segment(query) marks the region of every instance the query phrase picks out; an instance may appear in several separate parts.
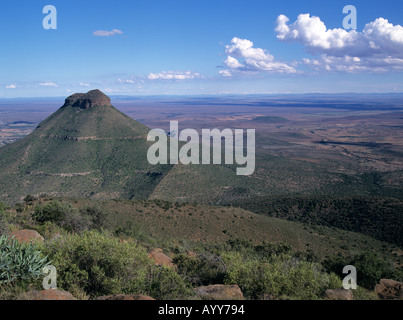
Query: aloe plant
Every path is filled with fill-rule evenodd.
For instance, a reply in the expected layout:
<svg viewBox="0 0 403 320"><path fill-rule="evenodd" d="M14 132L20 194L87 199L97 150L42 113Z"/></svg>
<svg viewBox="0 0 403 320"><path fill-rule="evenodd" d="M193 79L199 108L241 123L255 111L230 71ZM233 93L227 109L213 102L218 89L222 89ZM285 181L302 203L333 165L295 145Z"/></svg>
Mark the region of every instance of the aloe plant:
<svg viewBox="0 0 403 320"><path fill-rule="evenodd" d="M10 238L6 236L0 236L0 284L12 282L16 280L30 280L35 279L43 275L43 267L49 264L47 257L43 257L40 251L36 249L35 245L31 244L20 244L14 237Z"/></svg>

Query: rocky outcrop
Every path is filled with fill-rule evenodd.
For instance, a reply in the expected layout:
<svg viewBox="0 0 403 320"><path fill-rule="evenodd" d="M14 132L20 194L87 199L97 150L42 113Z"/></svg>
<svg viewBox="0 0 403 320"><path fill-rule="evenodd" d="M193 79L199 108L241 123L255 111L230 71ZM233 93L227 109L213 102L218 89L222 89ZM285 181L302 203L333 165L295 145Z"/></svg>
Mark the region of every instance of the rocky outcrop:
<svg viewBox="0 0 403 320"><path fill-rule="evenodd" d="M30 291L23 294L18 297L18 300L77 300L75 297L68 292L55 289L48 289L50 290L36 291Z"/></svg>
<svg viewBox="0 0 403 320"><path fill-rule="evenodd" d="M113 295L103 296L96 298L96 300L156 300L152 298L153 297L142 295L128 295L121 294L117 294Z"/></svg>
<svg viewBox="0 0 403 320"><path fill-rule="evenodd" d="M382 299L398 299L403 300L403 283L394 280L388 279L381 279L379 284L376 285L374 290L377 295Z"/></svg>
<svg viewBox="0 0 403 320"><path fill-rule="evenodd" d="M24 229L12 233L10 236L17 240L18 242L23 243L28 243L38 241L44 241L44 239L38 232L33 230Z"/></svg>
<svg viewBox="0 0 403 320"><path fill-rule="evenodd" d="M329 289L325 291L325 298L331 300L354 300L353 292L351 290L341 289Z"/></svg>
<svg viewBox="0 0 403 320"><path fill-rule="evenodd" d="M199 287L194 289L195 294L202 299L207 300L243 300L243 293L238 285L211 285Z"/></svg>
<svg viewBox="0 0 403 320"><path fill-rule="evenodd" d="M162 249L153 249L148 255L148 257L154 261L155 265L163 266L172 268L176 268L176 266L172 261L172 259L163 253Z"/></svg>
<svg viewBox="0 0 403 320"><path fill-rule="evenodd" d="M86 93L77 93L70 96L66 98L65 103L62 108L69 106L75 107L83 109L86 109L98 106L111 106L111 99L99 90L93 90Z"/></svg>

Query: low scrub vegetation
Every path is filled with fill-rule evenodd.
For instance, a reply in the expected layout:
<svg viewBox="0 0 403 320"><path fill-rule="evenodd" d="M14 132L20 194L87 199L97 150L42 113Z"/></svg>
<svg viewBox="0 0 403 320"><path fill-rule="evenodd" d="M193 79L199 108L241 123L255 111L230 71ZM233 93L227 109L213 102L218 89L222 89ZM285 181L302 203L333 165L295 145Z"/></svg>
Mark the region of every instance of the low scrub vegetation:
<svg viewBox="0 0 403 320"><path fill-rule="evenodd" d="M80 299L94 299L100 296L115 294L142 294L151 296L156 299L197 299L193 289L199 286L215 284L238 284L246 299L322 299L326 289L342 288L342 268L350 263L357 267L360 287L355 298L362 299L375 298L370 292L381 277L390 277L401 281L403 274L392 260L371 252L350 251L344 255L338 253L323 259L307 246L306 250L299 250L287 243L235 238L216 241L193 241L166 238L150 233L146 227L134 219L118 219L119 215L112 209L121 203L112 200L108 207L102 202L90 202L80 203L76 200L29 198L23 204L10 208L0 204L0 217L2 224L2 234L7 234L11 231L24 228L37 230L45 237L45 241L33 244L21 244L4 235L0 239L0 299L13 299L30 289L41 290L42 270L43 266L50 264L56 267L58 288L68 291ZM161 210L161 219L174 218L178 215L188 216L192 209L189 204L176 204L163 201L141 201L132 202L140 205L132 215L149 215L148 210ZM160 248L172 258L175 268L157 265L147 254L153 248ZM209 212L215 219L219 210L223 220L227 211L211 207ZM237 211L230 211L230 220L239 219ZM209 214L205 211L194 214L202 217ZM220 237L229 237L220 231ZM200 209L195 205L194 212Z"/></svg>

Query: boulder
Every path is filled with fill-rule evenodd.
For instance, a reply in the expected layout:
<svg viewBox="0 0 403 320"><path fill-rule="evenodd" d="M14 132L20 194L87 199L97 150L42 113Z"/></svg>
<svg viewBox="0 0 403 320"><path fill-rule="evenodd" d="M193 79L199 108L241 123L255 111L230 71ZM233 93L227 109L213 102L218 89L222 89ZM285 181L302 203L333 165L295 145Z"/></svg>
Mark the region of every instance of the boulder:
<svg viewBox="0 0 403 320"><path fill-rule="evenodd" d="M118 294L114 294L116 295L101 296L96 298L96 300L156 300L152 298L153 297L142 295L130 295Z"/></svg>
<svg viewBox="0 0 403 320"><path fill-rule="evenodd" d="M30 291L23 294L19 296L18 300L78 300L68 292L55 289L47 289L49 290L37 291Z"/></svg>
<svg viewBox="0 0 403 320"><path fill-rule="evenodd" d="M243 293L238 285L211 285L199 287L194 289L196 295L205 300L243 300Z"/></svg>
<svg viewBox="0 0 403 320"><path fill-rule="evenodd" d="M325 291L325 298L331 300L354 300L353 292L351 290L341 289L329 289Z"/></svg>
<svg viewBox="0 0 403 320"><path fill-rule="evenodd" d="M377 295L382 299L398 299L403 300L403 283L394 280L388 279L381 279L379 284L376 285L374 290Z"/></svg>
<svg viewBox="0 0 403 320"><path fill-rule="evenodd" d="M26 243L38 241L44 241L44 239L37 231L25 229L24 230L20 230L12 233L10 236L15 238L18 242L22 243Z"/></svg>
<svg viewBox="0 0 403 320"><path fill-rule="evenodd" d="M172 268L176 268L176 265L173 263L171 258L166 255L162 252L162 249L153 249L148 255L148 257L154 261L155 265L163 266Z"/></svg>

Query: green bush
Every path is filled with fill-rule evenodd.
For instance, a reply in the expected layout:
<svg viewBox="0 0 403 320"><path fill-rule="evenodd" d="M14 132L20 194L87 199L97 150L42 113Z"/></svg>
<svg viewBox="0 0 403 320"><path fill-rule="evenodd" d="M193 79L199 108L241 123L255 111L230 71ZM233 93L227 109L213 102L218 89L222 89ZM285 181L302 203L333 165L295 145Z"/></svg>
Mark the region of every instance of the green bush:
<svg viewBox="0 0 403 320"><path fill-rule="evenodd" d="M11 283L17 281L29 281L37 278L43 275L42 270L44 266L48 265L47 258L42 255L41 251L37 250L34 244L21 244L17 241L6 236L0 236L0 284Z"/></svg>
<svg viewBox="0 0 403 320"><path fill-rule="evenodd" d="M2 212L0 212L0 235L2 235L6 233L7 229L7 222Z"/></svg>
<svg viewBox="0 0 403 320"><path fill-rule="evenodd" d="M27 195L23 200L24 202L29 203L34 201L38 199L36 197L31 195Z"/></svg>
<svg viewBox="0 0 403 320"><path fill-rule="evenodd" d="M104 227L105 227L107 217L110 213L106 211L105 210L100 208L98 205L93 205L95 206L90 206L85 208L80 211L83 216L86 216L88 221L91 221L91 228L94 229L100 229Z"/></svg>
<svg viewBox="0 0 403 320"><path fill-rule="evenodd" d="M146 294L158 299L173 299L189 295L190 291L184 280L172 269L156 266L148 257L147 251L136 243L130 241L122 242L108 233L93 230L74 235L67 236L48 243L44 249L52 260L52 264L56 267L58 275L58 286L70 292L78 292L93 298L98 296L116 294Z"/></svg>
<svg viewBox="0 0 403 320"><path fill-rule="evenodd" d="M227 273L227 269L225 264L222 258L216 254L208 253L202 253L195 257L191 257L185 254L178 255L174 260L174 262L178 267L178 271L182 276L186 280L193 286L197 286L215 284L219 284L224 283L224 280Z"/></svg>
<svg viewBox="0 0 403 320"><path fill-rule="evenodd" d="M253 299L263 299L266 297L286 299L320 299L326 289L329 289L341 287L341 280L334 274L327 274L321 270L321 265L297 259L290 255L285 255L273 256L269 259L250 258L246 259L239 253L235 252L223 253L223 257L226 262L228 269L226 280L226 284L238 284L246 296Z"/></svg>
<svg viewBox="0 0 403 320"><path fill-rule="evenodd" d="M142 226L134 221L129 220L125 222L120 225L115 229L114 234L118 237L127 237L135 239L139 241L144 242L150 243L152 240Z"/></svg>
<svg viewBox="0 0 403 320"><path fill-rule="evenodd" d="M46 246L44 250L52 260L52 264L56 267L58 274L58 285L65 290L81 290L91 297L120 293L125 294L137 294L146 292L147 284L147 276L152 264L149 259L146 251L133 242L122 242L106 233L102 233L95 231L87 231L81 234L71 235L53 241Z"/></svg>
<svg viewBox="0 0 403 320"><path fill-rule="evenodd" d="M65 205L58 201L52 201L45 205L40 204L36 205L33 215L33 219L40 223L50 222L59 223L69 214L72 210L71 206Z"/></svg>
<svg viewBox="0 0 403 320"><path fill-rule="evenodd" d="M372 290L381 278L392 278L401 281L401 272L397 271L393 265L393 262L383 258L378 254L370 252L358 255L345 257L338 256L327 259L324 263L324 265L328 271L337 273L342 278L346 277L341 273L345 265L353 265L357 270L357 284L362 287Z"/></svg>
<svg viewBox="0 0 403 320"><path fill-rule="evenodd" d="M0 214L3 214L4 212L7 208L7 206L2 202L0 202Z"/></svg>
<svg viewBox="0 0 403 320"><path fill-rule="evenodd" d="M149 274L148 285L148 289L147 291L149 295L158 300L161 299L180 299L191 295L192 293L190 287L186 283L180 275L170 268L165 267L161 266L153 266Z"/></svg>
<svg viewBox="0 0 403 320"><path fill-rule="evenodd" d="M103 211L96 207L89 207L81 211L77 210L69 204L66 204L56 200L54 200L44 205L40 204L36 205L32 218L41 224L50 223L54 223L67 231L79 233L85 231L92 229L98 229L102 227L105 219Z"/></svg>
<svg viewBox="0 0 403 320"><path fill-rule="evenodd" d="M292 254L293 252L292 248L290 245L282 243L276 244L278 243L271 243L264 241L263 240L262 244L256 245L254 248L255 251L260 257L265 258L269 258L273 256L287 254Z"/></svg>

